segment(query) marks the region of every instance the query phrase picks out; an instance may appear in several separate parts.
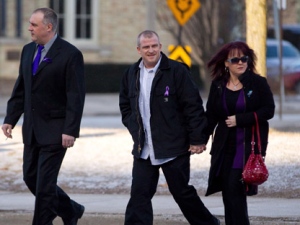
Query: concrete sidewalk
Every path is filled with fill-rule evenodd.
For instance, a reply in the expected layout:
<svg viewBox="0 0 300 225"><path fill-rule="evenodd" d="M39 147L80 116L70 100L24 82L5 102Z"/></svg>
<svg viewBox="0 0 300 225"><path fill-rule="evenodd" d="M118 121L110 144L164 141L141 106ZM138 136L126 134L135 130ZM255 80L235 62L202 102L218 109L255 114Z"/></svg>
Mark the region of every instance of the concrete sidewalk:
<svg viewBox="0 0 300 225"><path fill-rule="evenodd" d="M294 199L272 198L250 197L248 199L248 204L249 214L251 218L251 224L282 224L300 224L300 199ZM87 221L90 216L101 218L110 215L114 215L115 223L111 224L122 224L124 217L124 212L130 195L107 194L103 195L99 194L70 194L71 198L83 204L86 208L82 221L85 217ZM0 219L2 214L6 211L22 213L32 215L34 203L34 197L29 193L0 192ZM188 224L185 220L180 210L171 195L156 195L153 199L154 216L161 222L157 224L164 224L163 220L173 221L182 221L178 224ZM224 213L222 199L220 196L212 196L208 197L201 197L202 200L211 212L223 221ZM78 223L82 225L86 223Z"/></svg>

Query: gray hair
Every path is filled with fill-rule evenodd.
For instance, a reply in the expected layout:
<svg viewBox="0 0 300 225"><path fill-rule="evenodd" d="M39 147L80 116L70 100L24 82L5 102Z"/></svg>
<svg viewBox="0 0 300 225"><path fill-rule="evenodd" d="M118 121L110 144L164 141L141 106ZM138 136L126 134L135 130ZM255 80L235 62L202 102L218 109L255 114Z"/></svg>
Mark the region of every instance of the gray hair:
<svg viewBox="0 0 300 225"><path fill-rule="evenodd" d="M154 31L150 30L146 30L142 32L138 35L137 40L137 45L139 48L140 44L140 40L142 36L145 37L150 38L154 36L155 35L158 39L159 43L160 42L158 34Z"/></svg>
<svg viewBox="0 0 300 225"><path fill-rule="evenodd" d="M50 23L52 24L52 31L56 33L58 25L58 17L54 10L53 10L50 8L39 8L35 10L34 10L33 14L39 12L41 12L44 16L43 23L46 25Z"/></svg>

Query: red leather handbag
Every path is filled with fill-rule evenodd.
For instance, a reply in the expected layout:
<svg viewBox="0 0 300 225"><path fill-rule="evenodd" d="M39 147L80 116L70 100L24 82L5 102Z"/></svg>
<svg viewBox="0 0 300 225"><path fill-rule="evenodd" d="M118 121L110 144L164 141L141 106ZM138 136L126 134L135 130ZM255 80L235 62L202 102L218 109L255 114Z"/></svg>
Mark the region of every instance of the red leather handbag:
<svg viewBox="0 0 300 225"><path fill-rule="evenodd" d="M267 180L269 175L268 171L261 154L261 142L260 137L259 126L257 116L255 112L254 113L256 122L254 126L253 124L252 131L252 139L251 143L252 147L251 153L245 166L242 174L242 178L243 180L246 184L259 185L263 183ZM254 135L255 137L255 131L256 129L257 140L257 144L259 152L259 154L255 154L254 150L255 142Z"/></svg>

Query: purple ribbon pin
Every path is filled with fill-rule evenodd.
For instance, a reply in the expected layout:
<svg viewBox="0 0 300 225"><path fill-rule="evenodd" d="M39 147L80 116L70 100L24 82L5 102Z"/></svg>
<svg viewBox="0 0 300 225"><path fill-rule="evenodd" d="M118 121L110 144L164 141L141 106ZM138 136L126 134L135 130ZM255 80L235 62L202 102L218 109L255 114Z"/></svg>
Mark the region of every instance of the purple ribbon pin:
<svg viewBox="0 0 300 225"><path fill-rule="evenodd" d="M50 58L45 58L41 61L45 62L50 63L52 62L52 59Z"/></svg>
<svg viewBox="0 0 300 225"><path fill-rule="evenodd" d="M166 86L166 90L164 94L164 96L169 96L169 86Z"/></svg>

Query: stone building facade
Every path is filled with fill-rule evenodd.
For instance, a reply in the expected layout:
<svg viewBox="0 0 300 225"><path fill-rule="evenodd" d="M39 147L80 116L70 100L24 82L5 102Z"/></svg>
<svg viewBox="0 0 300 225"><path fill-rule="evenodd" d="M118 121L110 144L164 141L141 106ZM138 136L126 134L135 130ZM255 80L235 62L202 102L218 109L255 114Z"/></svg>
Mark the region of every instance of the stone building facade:
<svg viewBox="0 0 300 225"><path fill-rule="evenodd" d="M147 21L148 17L147 10L147 0L128 0L124 1L118 0L83 0L81 5L76 5L77 0L0 0L1 27L0 38L0 78L16 78L18 74L18 67L19 59L23 45L31 41L28 29L29 24L28 20L34 9L41 7L48 7L52 6L59 15L64 20L60 25L64 27L63 33L63 37L80 49L83 52L85 63L131 63L137 60L139 56L136 51L136 37L138 33L147 28ZM167 51L167 45L175 43L170 35L159 28L159 24L154 20L151 26L160 34L162 43L165 43L162 50ZM82 31L77 30L78 26L82 26ZM90 27L84 30L84 24ZM83 26L80 21L80 17L86 20L82 19ZM80 12L80 16L73 12Z"/></svg>

